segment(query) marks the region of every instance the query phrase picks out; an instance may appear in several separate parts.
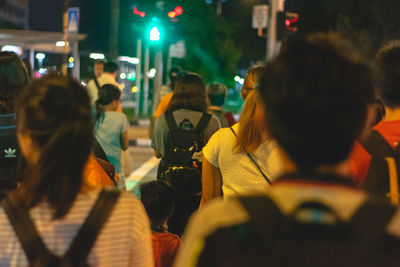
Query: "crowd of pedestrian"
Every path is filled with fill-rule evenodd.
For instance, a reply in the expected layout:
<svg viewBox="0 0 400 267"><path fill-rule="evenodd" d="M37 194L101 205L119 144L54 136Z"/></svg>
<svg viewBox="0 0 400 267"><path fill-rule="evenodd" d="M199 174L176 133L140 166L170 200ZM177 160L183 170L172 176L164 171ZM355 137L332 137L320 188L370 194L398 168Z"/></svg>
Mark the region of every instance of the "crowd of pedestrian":
<svg viewBox="0 0 400 267"><path fill-rule="evenodd" d="M282 44L279 55L265 65L257 65L248 70L241 92L244 105L237 124L232 114L222 109L228 89L223 83L212 83L207 86L200 75L174 68L170 72L171 82L163 99L160 94L152 136L152 149L160 161L156 180L140 185L140 199L125 189L125 177L130 171L126 152L129 146L127 116L121 112L121 87L116 81L118 66L113 62L96 61L96 72L87 89L72 78L54 74L31 80L21 59L12 52L0 52L0 150L5 153L0 160L0 266L218 266L400 266L400 196L398 171L400 167L400 41L391 41L379 50L372 65L366 63L342 37L333 33L315 33L293 37Z"/></svg>

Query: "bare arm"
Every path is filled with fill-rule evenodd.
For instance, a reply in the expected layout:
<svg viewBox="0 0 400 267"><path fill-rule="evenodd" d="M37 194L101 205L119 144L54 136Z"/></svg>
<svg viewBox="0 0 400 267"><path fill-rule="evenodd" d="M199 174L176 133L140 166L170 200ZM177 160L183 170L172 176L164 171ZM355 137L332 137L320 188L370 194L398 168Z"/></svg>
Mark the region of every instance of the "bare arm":
<svg viewBox="0 0 400 267"><path fill-rule="evenodd" d="M128 133L127 131L124 131L121 136L121 149L125 151L127 150L129 146Z"/></svg>
<svg viewBox="0 0 400 267"><path fill-rule="evenodd" d="M202 168L202 197L200 205L200 209L209 201L213 199L221 196L222 188L222 176L220 170L216 167L211 164L205 157L203 157Z"/></svg>

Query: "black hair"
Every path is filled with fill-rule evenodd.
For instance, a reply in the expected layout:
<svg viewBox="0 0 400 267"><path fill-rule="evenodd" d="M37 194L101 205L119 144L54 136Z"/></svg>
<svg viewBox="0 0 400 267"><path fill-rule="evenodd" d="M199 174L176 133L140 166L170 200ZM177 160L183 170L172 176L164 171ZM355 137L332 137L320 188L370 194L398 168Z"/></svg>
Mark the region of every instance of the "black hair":
<svg viewBox="0 0 400 267"><path fill-rule="evenodd" d="M259 90L265 102L266 122L270 135L274 137L292 161L296 164L299 169L309 170L321 165L334 165L343 161L347 158L355 140L359 137L366 121L367 105L372 102L374 97L372 72L368 66L355 57L356 53L336 34L315 33L310 35L298 36L284 45L280 54L270 65L268 71L264 71Z"/></svg>
<svg viewBox="0 0 400 267"><path fill-rule="evenodd" d="M93 136L90 105L88 93L79 83L71 78L55 75L51 75L33 81L27 89L22 92L17 103L17 125L19 133L30 137L34 146L39 149L39 158L37 162L28 164L25 171L25 179L21 187L21 203L28 208L32 208L42 201L46 201L54 210L53 219L61 218L67 214L81 188L83 181L83 171L91 150Z"/></svg>
<svg viewBox="0 0 400 267"><path fill-rule="evenodd" d="M174 206L175 193L173 189L170 185L165 182L160 180L143 183L140 187L140 198L146 210L149 217L153 222L158 223L167 218L172 213Z"/></svg>
<svg viewBox="0 0 400 267"><path fill-rule="evenodd" d="M377 52L375 59L374 65L377 72L378 81L377 84L378 93L385 106L392 108L400 107L400 40L395 40L387 43Z"/></svg>
<svg viewBox="0 0 400 267"><path fill-rule="evenodd" d="M96 122L99 121L104 113L104 107L111 103L112 101L120 99L121 95L121 92L119 88L112 84L105 84L100 88L99 92L99 96L97 100L95 101L96 111Z"/></svg>
<svg viewBox="0 0 400 267"><path fill-rule="evenodd" d="M115 73L113 72L118 71L119 67L117 63L110 61L106 61L108 62L104 63L104 72L111 73Z"/></svg>
<svg viewBox="0 0 400 267"><path fill-rule="evenodd" d="M207 88L207 94L210 101L210 104L214 106L221 106L224 104L227 93L227 88L224 84L220 83L211 83Z"/></svg>
<svg viewBox="0 0 400 267"><path fill-rule="evenodd" d="M174 90L174 93L167 107L167 111L172 111L181 109L185 109L202 112L207 112L208 106L206 95L206 89L205 84L202 78L198 74L194 73L187 73L178 80Z"/></svg>
<svg viewBox="0 0 400 267"><path fill-rule="evenodd" d="M27 86L29 81L25 66L24 66L22 61L18 55L12 52L8 52L0 52L0 114L4 114L11 113L15 111L15 101L17 96L21 90Z"/></svg>

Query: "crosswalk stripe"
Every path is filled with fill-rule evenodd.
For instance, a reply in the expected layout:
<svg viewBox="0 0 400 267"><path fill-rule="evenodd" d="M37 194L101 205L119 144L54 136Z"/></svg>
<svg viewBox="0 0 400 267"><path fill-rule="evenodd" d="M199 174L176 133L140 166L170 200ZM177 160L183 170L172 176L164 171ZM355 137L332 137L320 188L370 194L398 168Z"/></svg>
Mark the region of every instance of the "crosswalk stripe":
<svg viewBox="0 0 400 267"><path fill-rule="evenodd" d="M129 191L133 189L139 181L143 179L151 170L157 166L160 160L153 156L153 157L148 160L144 163L137 169L131 173L127 179L125 180L127 189Z"/></svg>

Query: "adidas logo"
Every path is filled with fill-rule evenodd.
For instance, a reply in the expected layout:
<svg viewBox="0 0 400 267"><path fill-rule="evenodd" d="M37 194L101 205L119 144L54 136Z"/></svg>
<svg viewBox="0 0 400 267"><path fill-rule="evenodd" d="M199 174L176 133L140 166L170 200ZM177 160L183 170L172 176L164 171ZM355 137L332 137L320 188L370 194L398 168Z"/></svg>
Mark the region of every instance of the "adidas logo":
<svg viewBox="0 0 400 267"><path fill-rule="evenodd" d="M5 158L16 158L16 149L13 149L9 147L8 149L4 149L5 154Z"/></svg>

